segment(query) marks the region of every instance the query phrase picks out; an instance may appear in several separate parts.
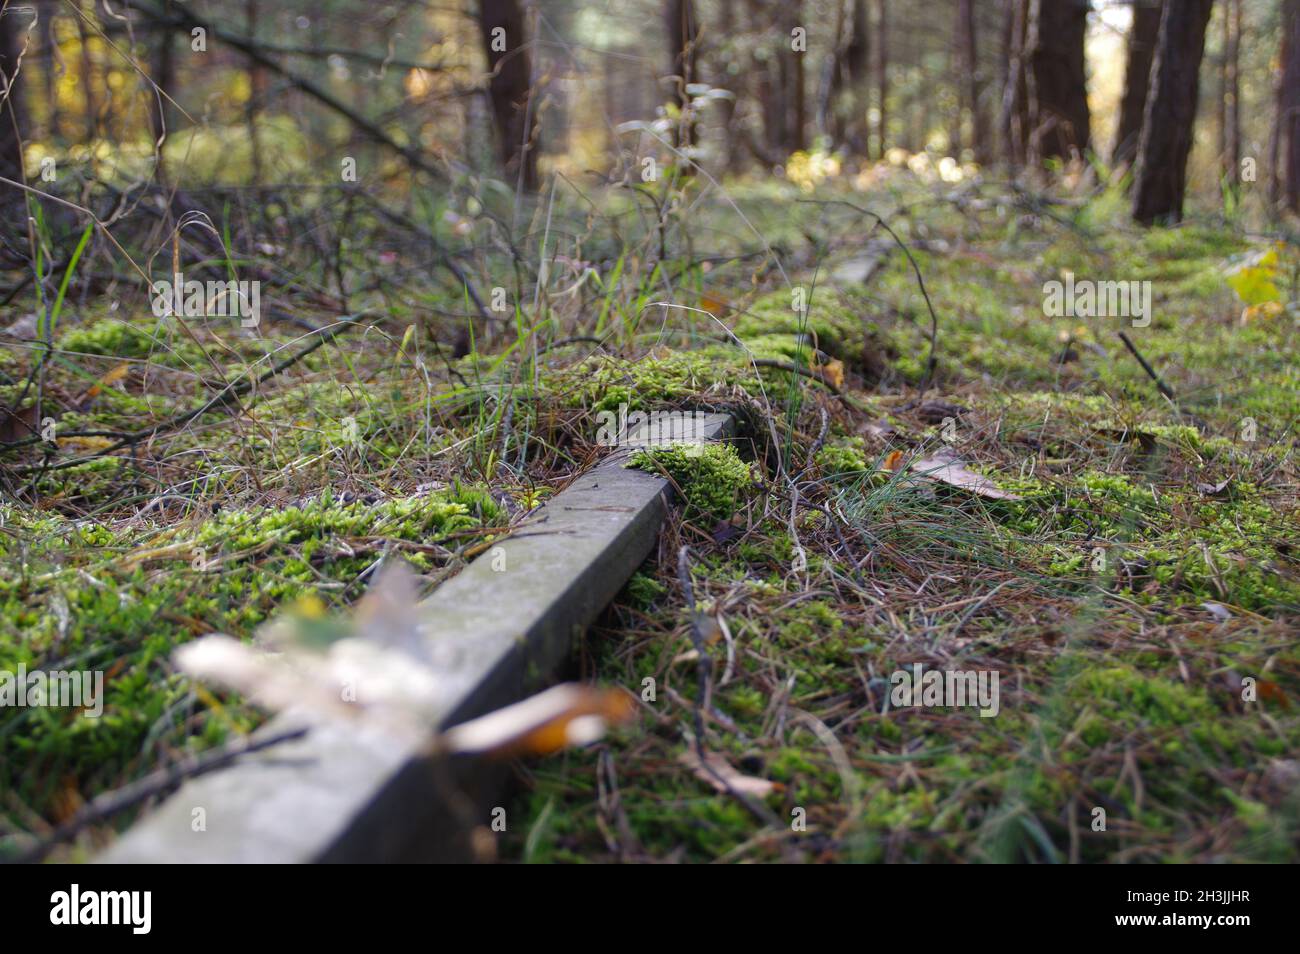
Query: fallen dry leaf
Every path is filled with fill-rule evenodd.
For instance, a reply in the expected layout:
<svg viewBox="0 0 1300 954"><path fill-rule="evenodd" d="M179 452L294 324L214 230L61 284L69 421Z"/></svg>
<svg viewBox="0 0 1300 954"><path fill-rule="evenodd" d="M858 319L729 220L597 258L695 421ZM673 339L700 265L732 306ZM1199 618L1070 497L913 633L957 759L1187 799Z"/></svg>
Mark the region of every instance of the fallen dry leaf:
<svg viewBox="0 0 1300 954"><path fill-rule="evenodd" d="M1260 677L1257 682L1259 699L1278 703L1284 709L1290 709L1290 702L1285 692L1278 683Z"/></svg>
<svg viewBox="0 0 1300 954"><path fill-rule="evenodd" d="M369 718L391 730L420 736L428 733L439 713L446 679L429 664L422 651L414 608L416 596L413 572L400 560L384 565L351 618L328 618L318 600L301 600L293 610L260 627L253 646L221 634L213 634L178 647L173 656L178 666L190 676L243 693L254 703L270 710L305 709L325 718Z"/></svg>
<svg viewBox="0 0 1300 954"><path fill-rule="evenodd" d="M861 424L857 427L857 433L863 435L882 440L895 433L895 428L883 419L877 422L868 421Z"/></svg>
<svg viewBox="0 0 1300 954"><path fill-rule="evenodd" d="M711 536L714 542L719 545L724 545L741 536L743 531L742 527L736 523L737 517L730 521L719 521L712 530Z"/></svg>
<svg viewBox="0 0 1300 954"><path fill-rule="evenodd" d="M968 469L957 457L943 453L938 453L932 456L913 460L910 465L910 470L920 477L964 490L989 499L1021 500L1020 495L998 488L993 481ZM888 465L895 454L891 454L886 460L886 469L897 469Z"/></svg>
<svg viewBox="0 0 1300 954"><path fill-rule="evenodd" d="M103 450L113 446L116 442L110 438L95 436L73 436L65 438L58 438L57 443L60 448L87 451L94 451Z"/></svg>
<svg viewBox="0 0 1300 954"><path fill-rule="evenodd" d="M629 720L636 711L636 702L626 691L573 684L561 684L522 701L453 727L443 734L442 740L448 751L510 758L522 754L545 755L570 746L588 745L603 736L608 726Z"/></svg>
<svg viewBox="0 0 1300 954"><path fill-rule="evenodd" d="M753 795L760 798L765 797L781 787L779 783L741 773L727 762L720 754L713 752L705 752L703 762L695 748L690 747L679 756L679 761L690 769L696 776L710 784L718 792L733 791L740 794Z"/></svg>
<svg viewBox="0 0 1300 954"><path fill-rule="evenodd" d="M1 330L0 333L24 340L32 340L37 337L38 329L38 316L34 313L28 313Z"/></svg>
<svg viewBox="0 0 1300 954"><path fill-rule="evenodd" d="M1241 313L1240 320L1243 325L1254 322L1275 320L1283 314L1284 308L1281 302L1275 301L1268 301L1245 307Z"/></svg>
<svg viewBox="0 0 1300 954"><path fill-rule="evenodd" d="M700 296L698 306L699 308L716 316L723 315L731 309L731 305L726 299L716 295L708 294L704 294Z"/></svg>
<svg viewBox="0 0 1300 954"><path fill-rule="evenodd" d="M1221 603L1213 601L1207 601L1199 605L1218 621L1225 621L1230 619L1234 616L1229 609Z"/></svg>
<svg viewBox="0 0 1300 954"><path fill-rule="evenodd" d="M190 676L243 694L255 704L275 712L302 707L321 715L347 717L355 713L344 700L343 681L324 664L313 659L310 666L301 664L296 657L285 658L283 654L269 654L223 634L212 634L178 647L173 656L178 667Z"/></svg>
<svg viewBox="0 0 1300 954"><path fill-rule="evenodd" d="M836 359L831 359L815 368L822 378L832 384L837 388L842 388L844 383L845 373L843 363Z"/></svg>
<svg viewBox="0 0 1300 954"><path fill-rule="evenodd" d="M111 369L106 373L82 395L75 402L80 405L97 396L103 389L125 378L130 370L130 362L122 362Z"/></svg>

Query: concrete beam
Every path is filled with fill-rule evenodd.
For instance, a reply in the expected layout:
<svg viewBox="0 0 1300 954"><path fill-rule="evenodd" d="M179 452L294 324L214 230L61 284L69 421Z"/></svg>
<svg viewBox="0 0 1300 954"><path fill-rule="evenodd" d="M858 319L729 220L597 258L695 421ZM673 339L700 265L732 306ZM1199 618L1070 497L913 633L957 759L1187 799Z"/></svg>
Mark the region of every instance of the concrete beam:
<svg viewBox="0 0 1300 954"><path fill-rule="evenodd" d="M279 732L306 724L312 728L305 736L244 757L229 766L191 780L139 822L97 860L110 863L371 862L473 859L472 828L489 823L490 800L505 772L478 759L433 760L416 742L399 740L374 728L288 712L273 719L261 732ZM652 551L672 488L662 477L624 467L629 451L617 450L530 516L513 536L501 542L507 570L493 571L493 551L486 552L441 586L421 605L420 630L441 685L436 721L442 729L516 701L544 685L584 631ZM732 419L724 414L685 419L700 440L716 440L732 434ZM195 831L196 809L203 809L204 830Z"/></svg>

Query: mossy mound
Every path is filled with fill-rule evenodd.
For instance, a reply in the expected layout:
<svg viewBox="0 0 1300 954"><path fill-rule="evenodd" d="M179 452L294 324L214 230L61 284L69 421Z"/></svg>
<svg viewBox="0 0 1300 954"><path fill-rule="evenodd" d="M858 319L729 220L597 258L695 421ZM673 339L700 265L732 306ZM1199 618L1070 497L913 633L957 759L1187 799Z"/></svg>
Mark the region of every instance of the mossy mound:
<svg viewBox="0 0 1300 954"><path fill-rule="evenodd" d="M682 444L636 451L627 465L658 474L666 474L685 498L687 519L703 519L715 522L729 520L737 511L754 485L754 478L749 466L729 444L688 445Z"/></svg>

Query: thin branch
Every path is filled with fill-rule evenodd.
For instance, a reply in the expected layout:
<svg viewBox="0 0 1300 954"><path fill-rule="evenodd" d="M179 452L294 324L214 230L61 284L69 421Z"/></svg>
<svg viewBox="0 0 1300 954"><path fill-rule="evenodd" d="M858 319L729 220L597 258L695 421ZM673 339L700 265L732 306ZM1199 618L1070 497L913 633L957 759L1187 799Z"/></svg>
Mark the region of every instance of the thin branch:
<svg viewBox="0 0 1300 954"><path fill-rule="evenodd" d="M1155 383L1161 394L1172 401L1176 399L1172 389L1167 386L1158 374L1139 351L1127 335L1122 331L1117 334L1147 374Z"/></svg>

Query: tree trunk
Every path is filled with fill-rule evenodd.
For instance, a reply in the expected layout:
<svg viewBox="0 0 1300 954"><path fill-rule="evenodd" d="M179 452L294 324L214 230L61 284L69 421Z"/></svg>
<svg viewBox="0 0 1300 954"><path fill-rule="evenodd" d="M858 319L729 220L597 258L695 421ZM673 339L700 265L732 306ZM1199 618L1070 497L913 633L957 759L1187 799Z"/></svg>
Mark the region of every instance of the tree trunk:
<svg viewBox="0 0 1300 954"><path fill-rule="evenodd" d="M780 73L786 107L784 149L788 152L802 151L806 149L807 102L806 95L805 52L797 52L792 47L793 39L792 32L797 27L804 27L802 12L802 0L793 0L781 20L783 25L779 37L779 52Z"/></svg>
<svg viewBox="0 0 1300 954"><path fill-rule="evenodd" d="M1161 0L1136 0L1134 7L1133 20L1127 40L1127 59L1123 91L1114 148L1112 154L1112 165L1117 168L1130 164L1136 156L1141 133L1144 113L1161 16Z"/></svg>
<svg viewBox="0 0 1300 954"><path fill-rule="evenodd" d="M98 137L98 108L96 97L94 68L89 49L90 32L86 26L86 21L81 17L94 15L94 7L92 2L89 14L78 6L80 13L76 18L79 32L80 52L80 69L79 84L85 103L86 143L93 143Z"/></svg>
<svg viewBox="0 0 1300 954"><path fill-rule="evenodd" d="M977 25L974 0L959 0L959 13L963 43L963 64L966 74L966 89L967 107L970 119L972 145L975 161L982 166L990 161L989 137L983 102L984 81L979 66Z"/></svg>
<svg viewBox="0 0 1300 954"><path fill-rule="evenodd" d="M1268 207L1272 210L1279 210L1281 201L1281 145L1283 121L1286 110L1287 91L1284 84L1287 64L1290 58L1290 43L1289 28L1291 9L1291 0L1283 0L1280 27L1279 69L1275 73L1273 80L1273 98L1274 110L1268 145L1267 186Z"/></svg>
<svg viewBox="0 0 1300 954"><path fill-rule="evenodd" d="M949 39L947 65L948 78L953 90L956 107L949 113L947 134L948 146L947 154L960 159L963 140L963 123L966 101L963 78L964 60L961 12L959 3L957 18Z"/></svg>
<svg viewBox="0 0 1300 954"><path fill-rule="evenodd" d="M1300 0L1284 0L1283 21L1282 71L1279 104L1280 143L1283 156L1283 197L1286 207L1294 212L1300 212Z"/></svg>
<svg viewBox="0 0 1300 954"><path fill-rule="evenodd" d="M887 147L888 112L887 105L889 87L888 80L888 32L887 28L888 14L887 0L877 0L876 50L875 72L877 92L877 158L883 158Z"/></svg>
<svg viewBox="0 0 1300 954"><path fill-rule="evenodd" d="M736 173L742 168L743 153L737 147L736 139L737 131L734 127L738 99L744 86L743 78L739 75L733 77L727 73L725 61L713 86L731 91L734 96L718 100L722 121L722 130L726 161L727 172ZM730 38L735 35L735 0L721 0L719 8L719 25L721 37ZM716 50L718 45L714 44L712 48Z"/></svg>
<svg viewBox="0 0 1300 954"><path fill-rule="evenodd" d="M1032 0L1028 43L1030 67L1033 75L1030 102L1030 111L1033 128L1030 144L1031 152L1037 162L1054 158L1067 160L1086 151L1090 141L1090 116L1086 92L1084 47L1089 0Z"/></svg>
<svg viewBox="0 0 1300 954"><path fill-rule="evenodd" d="M908 149L912 152L922 152L928 150L930 134L932 130L932 114L935 103L929 90L920 90L919 82L915 88L920 94L915 93L909 97L908 106L913 125ZM918 42L915 47L908 50L907 62L917 64L916 74L924 80L926 72L920 64L923 58L921 51L924 45Z"/></svg>
<svg viewBox="0 0 1300 954"><path fill-rule="evenodd" d="M757 96L762 118L763 144L766 156L765 162L781 161L777 158L783 146L785 114L783 97L777 68L776 57L772 56L764 60L755 55L754 60L757 79Z"/></svg>
<svg viewBox="0 0 1300 954"><path fill-rule="evenodd" d="M155 141L161 138L165 130L171 130L171 110L167 98L162 93L175 93L175 75L172 36L172 31L168 29L158 31L153 65L151 70L153 83L157 86L157 90L150 90L153 97L151 113L151 123Z"/></svg>
<svg viewBox="0 0 1300 954"><path fill-rule="evenodd" d="M1239 187L1240 183L1242 153L1241 130L1240 44L1243 15L1243 0L1231 0L1232 26L1232 42L1228 53L1230 61L1228 148L1231 164L1228 179L1234 188Z"/></svg>
<svg viewBox="0 0 1300 954"><path fill-rule="evenodd" d="M693 0L667 0L665 11L670 57L670 73L674 86L673 99L684 118L691 101L686 87L698 79L698 56L699 22L696 16ZM677 146L693 146L696 136L695 121L686 122L683 118L674 130L674 141Z"/></svg>
<svg viewBox="0 0 1300 954"><path fill-rule="evenodd" d="M490 73L488 92L493 112L501 161L507 175L520 181L525 191L537 190L537 132L535 115L531 107L532 79L524 13L519 0L480 0L478 22Z"/></svg>
<svg viewBox="0 0 1300 954"><path fill-rule="evenodd" d="M1029 15L1029 0L1006 0L1004 27L1004 59L1007 65L1003 93L1003 99L1000 123L1003 128L1003 144L1005 160L1011 169L1018 169L1027 162L1030 127L1029 96L1029 71L1026 58Z"/></svg>
<svg viewBox="0 0 1300 954"><path fill-rule="evenodd" d="M1230 40L1231 24L1230 12L1223 8L1230 5L1231 0L1226 0L1221 7L1223 14L1223 26L1220 49L1217 63L1218 71L1218 85L1216 101L1216 126L1218 141L1218 159L1220 167L1220 179L1225 173L1228 132L1227 103L1229 94L1228 89L1228 60L1227 51Z"/></svg>
<svg viewBox="0 0 1300 954"><path fill-rule="evenodd" d="M154 40L153 61L150 69L152 82L157 88L149 87L151 127L154 143L160 142L166 132L172 130L172 112L166 94L175 93L175 64L173 52L173 31L169 28L158 30ZM160 179L164 176L163 159L160 150L157 160L157 173ZM166 14L171 14L171 4L165 0L162 8Z"/></svg>
<svg viewBox="0 0 1300 954"><path fill-rule="evenodd" d="M5 11L5 15L0 17L0 88L0 96L4 96L4 105L0 113L0 176L16 181L23 181L22 136L26 123L23 95L24 80L18 75L19 59L23 54L30 17L19 16L19 8L15 6ZM3 187L5 201L12 200L18 193L10 187Z"/></svg>
<svg viewBox="0 0 1300 954"><path fill-rule="evenodd" d="M260 184L263 180L263 158L260 138L257 127L257 117L266 96L266 79L265 70L256 61L250 60L248 67L250 85L249 96L246 104L245 117L250 143L251 170L254 184ZM258 0L246 0L247 35L256 39L260 11Z"/></svg>
<svg viewBox="0 0 1300 954"><path fill-rule="evenodd" d="M1182 0L1164 5L1137 160L1133 206L1133 218L1144 224L1175 222L1181 220L1186 186L1186 165L1192 147L1198 96L1198 76L1213 0Z"/></svg>
<svg viewBox="0 0 1300 954"><path fill-rule="evenodd" d="M751 48L749 75L755 77L756 95L762 134L761 142L748 136L747 144L759 161L769 166L779 165L784 159L783 152L786 133L786 111L780 66L782 46L788 50L789 38L780 34L779 22L760 0L747 0L747 10L751 27L759 25L762 39Z"/></svg>
<svg viewBox="0 0 1300 954"><path fill-rule="evenodd" d="M1227 0L1223 8L1223 23L1219 99L1219 146L1221 179L1227 188L1235 190L1239 183L1241 151L1240 142L1240 116L1239 103L1240 89L1238 77L1240 41L1241 9L1240 0Z"/></svg>
<svg viewBox="0 0 1300 954"><path fill-rule="evenodd" d="M784 136L784 111L779 84L774 78L775 65L771 63L759 65L758 74L758 98L763 117L763 143L768 157L775 157L780 153Z"/></svg>
<svg viewBox="0 0 1300 954"><path fill-rule="evenodd" d="M847 143L854 153L865 155L866 137L863 125L869 89L868 62L868 26L865 0L838 0L836 21L836 45L828 61L829 76L825 88L825 100L819 108L819 119L835 148Z"/></svg>
<svg viewBox="0 0 1300 954"><path fill-rule="evenodd" d="M53 27L55 15L63 5L57 0L47 0L40 10L40 21L42 56L42 70L47 113L46 134L51 141L58 141L61 137L60 112L57 97L57 70L61 69L61 64L57 56L56 41Z"/></svg>

